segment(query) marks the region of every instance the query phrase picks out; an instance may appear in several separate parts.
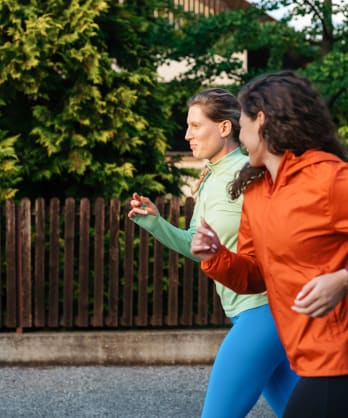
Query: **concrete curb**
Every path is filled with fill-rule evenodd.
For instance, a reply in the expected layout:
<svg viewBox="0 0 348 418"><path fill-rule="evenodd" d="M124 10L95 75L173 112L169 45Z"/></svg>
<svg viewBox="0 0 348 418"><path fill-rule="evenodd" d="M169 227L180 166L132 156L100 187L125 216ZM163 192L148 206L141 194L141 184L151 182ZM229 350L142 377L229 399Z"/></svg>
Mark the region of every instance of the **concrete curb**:
<svg viewBox="0 0 348 418"><path fill-rule="evenodd" d="M0 366L37 366L60 365L68 366L87 365L168 365L191 364L212 364L218 348L223 338L227 333L228 329L209 329L195 330L167 330L119 331L49 332L27 333L20 334L16 333L6 333L0 334Z"/></svg>

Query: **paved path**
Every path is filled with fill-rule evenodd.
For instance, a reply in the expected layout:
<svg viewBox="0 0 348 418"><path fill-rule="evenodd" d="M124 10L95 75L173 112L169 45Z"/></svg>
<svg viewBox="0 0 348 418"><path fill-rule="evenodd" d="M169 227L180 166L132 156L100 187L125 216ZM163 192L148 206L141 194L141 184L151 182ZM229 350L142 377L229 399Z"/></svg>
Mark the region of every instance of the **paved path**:
<svg viewBox="0 0 348 418"><path fill-rule="evenodd" d="M0 418L15 418L19 417L28 418L61 418L65 417L78 418L92 417L135 418L199 418L202 404L210 370L210 366L122 367L59 367L37 368L0 368ZM261 398L247 418L273 418L275 417Z"/></svg>

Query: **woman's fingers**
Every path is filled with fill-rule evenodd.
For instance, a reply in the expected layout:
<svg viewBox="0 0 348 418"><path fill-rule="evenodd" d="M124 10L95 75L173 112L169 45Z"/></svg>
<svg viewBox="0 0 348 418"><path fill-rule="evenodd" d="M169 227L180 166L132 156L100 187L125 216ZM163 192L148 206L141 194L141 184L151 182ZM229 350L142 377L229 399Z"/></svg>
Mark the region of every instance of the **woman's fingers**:
<svg viewBox="0 0 348 418"><path fill-rule="evenodd" d="M155 204L148 198L144 196L141 196L137 193L133 193L132 198L130 202L131 209L128 214L128 217L131 218L137 215L151 215L155 216L158 214L158 210Z"/></svg>

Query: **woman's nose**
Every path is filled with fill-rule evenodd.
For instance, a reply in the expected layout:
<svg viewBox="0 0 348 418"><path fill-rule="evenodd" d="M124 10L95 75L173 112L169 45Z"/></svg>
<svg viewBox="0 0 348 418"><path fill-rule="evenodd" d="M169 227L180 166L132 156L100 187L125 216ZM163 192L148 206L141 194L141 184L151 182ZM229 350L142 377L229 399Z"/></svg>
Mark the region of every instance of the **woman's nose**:
<svg viewBox="0 0 348 418"><path fill-rule="evenodd" d="M188 141L192 138L192 134L191 136L190 131L191 130L187 129L185 135L185 140Z"/></svg>

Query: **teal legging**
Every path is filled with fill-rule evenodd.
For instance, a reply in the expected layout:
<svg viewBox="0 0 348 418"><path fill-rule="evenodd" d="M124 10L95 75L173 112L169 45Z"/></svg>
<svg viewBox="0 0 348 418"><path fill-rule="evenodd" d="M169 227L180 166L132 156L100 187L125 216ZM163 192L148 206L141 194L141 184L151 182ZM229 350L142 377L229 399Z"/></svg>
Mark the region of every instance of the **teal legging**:
<svg viewBox="0 0 348 418"><path fill-rule="evenodd" d="M232 319L233 326L224 339L219 349L212 369L202 413L202 418L244 418L252 408L262 393L277 417L281 417L285 409L288 400L299 378L290 368L284 349L279 339L275 325L268 304L263 306L244 311Z"/></svg>

